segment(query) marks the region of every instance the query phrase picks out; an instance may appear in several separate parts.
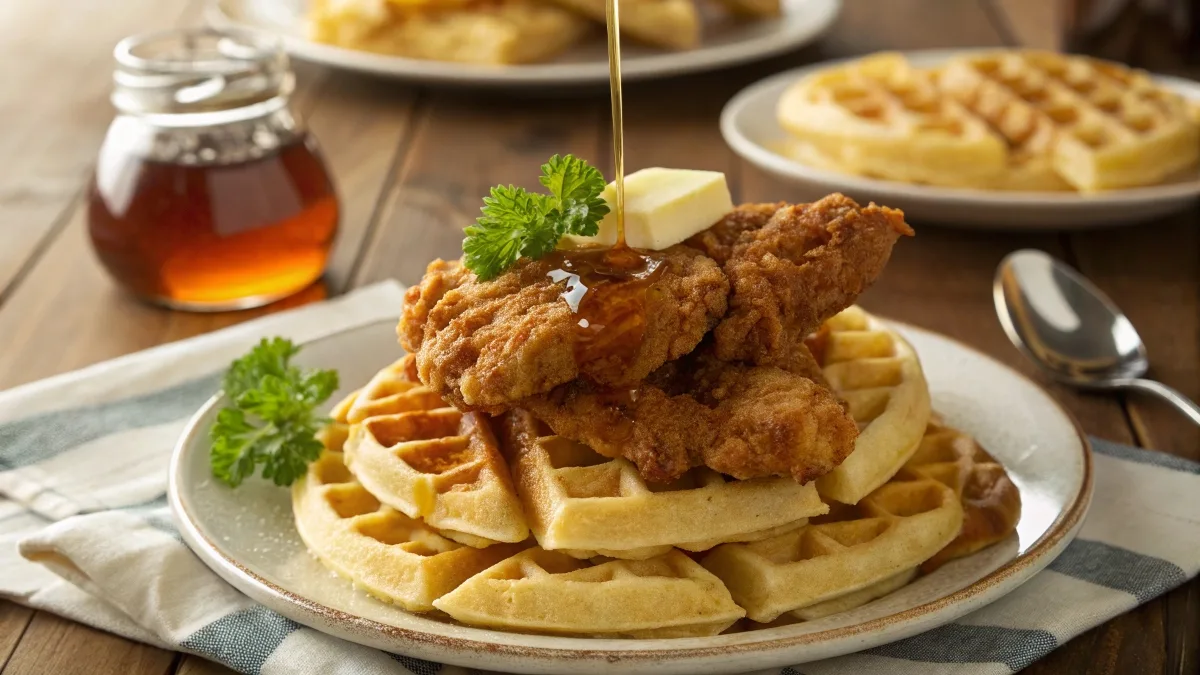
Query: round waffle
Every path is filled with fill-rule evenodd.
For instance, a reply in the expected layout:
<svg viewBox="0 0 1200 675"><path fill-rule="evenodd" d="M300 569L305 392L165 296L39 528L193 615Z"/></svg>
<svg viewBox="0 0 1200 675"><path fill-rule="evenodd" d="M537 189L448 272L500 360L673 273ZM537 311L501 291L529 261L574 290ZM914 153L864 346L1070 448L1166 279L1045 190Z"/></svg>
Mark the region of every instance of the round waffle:
<svg viewBox="0 0 1200 675"><path fill-rule="evenodd" d="M899 54L883 53L823 70L796 83L783 93L776 108L780 126L808 145L826 163L842 167L850 173L901 181L962 186L981 185L1003 170L1007 158L1005 144L958 102L939 92L931 74L914 68Z"/></svg>
<svg viewBox="0 0 1200 675"><path fill-rule="evenodd" d="M1007 143L1013 156L1035 164L1040 162L1078 190L1091 191L1153 184L1182 169L1194 165L1200 157L1200 126L1182 97L1155 84L1146 73L1092 58L1039 51L998 51L960 57L947 64L938 75L939 88L983 120Z"/></svg>
<svg viewBox="0 0 1200 675"><path fill-rule="evenodd" d="M412 518L420 518L449 538L478 548L498 542L519 542L528 538L529 530L506 465L490 427L476 413L462 413L448 405L417 380L411 354L381 371L365 386L347 412L347 419L352 422L345 446L346 463L360 483L379 500Z"/></svg>
<svg viewBox="0 0 1200 675"><path fill-rule="evenodd" d="M704 567L721 579L751 620L769 623L783 613L835 599L866 588L920 565L957 537L963 522L963 508L953 491L933 479L894 481L881 487L854 506L840 505L825 516L810 521L806 526L780 536L752 543L720 545L701 560Z"/></svg>
<svg viewBox="0 0 1200 675"><path fill-rule="evenodd" d="M293 510L297 529L306 546L321 562L371 595L413 611L433 610L433 601L480 571L520 551L521 545L508 544L476 549L448 539L426 524L381 503L356 481L344 464L340 444L348 435L343 416L335 408L335 422L320 435L327 449L292 488ZM339 406L343 414L349 405Z"/></svg>
<svg viewBox="0 0 1200 675"><path fill-rule="evenodd" d="M900 53L882 53L822 70L793 84L779 99L776 112L779 123L792 136L779 146L780 152L802 163L834 171L904 182L998 190L1048 191L1075 190L1094 191L1156 184L1184 169L1195 166L1200 158L1200 114L1183 97L1158 85L1148 74L1114 63L1078 56L1028 50L967 53L935 69L914 68Z"/></svg>
<svg viewBox="0 0 1200 675"><path fill-rule="evenodd" d="M679 480L666 484L648 484L626 459L604 457L587 446L556 435L527 412L518 410L505 417L503 433L505 453L512 463L517 489L533 532L542 548L562 551L577 558L589 558L597 555L634 560L659 555L675 547L700 552L725 542L758 540L801 526L807 518L827 512L813 485L799 485L789 477L733 481L705 467L692 468Z"/></svg>
<svg viewBox="0 0 1200 675"><path fill-rule="evenodd" d="M768 623L787 613L787 620L811 620L857 607L896 590L911 581L919 571L928 572L950 560L970 554L1012 535L1020 515L1020 494L1001 466L969 436L935 421L928 426L916 452L890 480L854 505L833 503L828 514L813 518L804 528L759 542L721 545L700 562L722 579L752 621Z"/></svg>
<svg viewBox="0 0 1200 675"><path fill-rule="evenodd" d="M853 504L889 480L917 449L930 416L930 396L918 357L909 344L878 320L853 305L826 322L808 342L832 389L848 403L850 413L861 429L854 450L843 463L817 481L817 488L824 499Z"/></svg>
<svg viewBox="0 0 1200 675"><path fill-rule="evenodd" d="M746 614L734 603L721 581L678 550L644 560L579 560L562 553L534 547L490 567L434 602L435 607L464 623L508 630L588 636L647 638L697 637L716 635Z"/></svg>
<svg viewBox="0 0 1200 675"><path fill-rule="evenodd" d="M900 471L898 477L934 479L950 487L959 497L964 509L964 524L958 537L922 566L923 570L930 571L951 560L969 555L1008 537L1015 529L1021 513L1021 499L1019 491L1001 464L982 448L974 438L958 430L945 426L935 414L928 427L918 449Z"/></svg>

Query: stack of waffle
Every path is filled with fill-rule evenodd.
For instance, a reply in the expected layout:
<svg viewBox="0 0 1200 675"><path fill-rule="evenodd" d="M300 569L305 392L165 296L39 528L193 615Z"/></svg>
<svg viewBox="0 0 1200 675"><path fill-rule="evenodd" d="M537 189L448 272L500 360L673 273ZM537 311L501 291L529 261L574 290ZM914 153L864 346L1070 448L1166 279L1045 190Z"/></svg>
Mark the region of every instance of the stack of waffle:
<svg viewBox="0 0 1200 675"><path fill-rule="evenodd" d="M605 0L314 0L309 9L308 33L316 41L359 50L411 58L485 64L515 64L548 61L605 23ZM701 11L694 0L623 0L621 7L621 29L628 37L655 47L676 50L698 47L702 37ZM772 17L780 15L780 0L719 0L725 11L736 16Z"/></svg>
<svg viewBox="0 0 1200 675"><path fill-rule="evenodd" d="M1075 190L1086 192L1157 184L1195 167L1200 159L1200 108L1153 81L1146 73L1096 59L1046 52L1010 50L962 55L934 69L916 69L899 54L883 53L818 72L792 85L780 99L777 110L779 122L790 134L781 151L804 163L840 172L906 182L985 189L1046 191Z"/></svg>
<svg viewBox="0 0 1200 675"><path fill-rule="evenodd" d="M854 306L826 322L808 342L832 388L845 400L860 432L854 451L836 470L805 486L789 478L731 479L701 465L670 484L649 484L626 459L602 456L587 446L556 435L526 411L518 409L498 418L456 411L417 379L412 355L391 365L335 408L322 440L327 450L292 491L297 530L315 557L369 594L414 612L430 612L470 625L524 632L637 638L705 636L764 625L782 618L809 620L864 604L905 584L921 572L1010 536L1020 511L1019 495L1001 466L968 437L931 419L928 391L917 356L900 336Z"/></svg>

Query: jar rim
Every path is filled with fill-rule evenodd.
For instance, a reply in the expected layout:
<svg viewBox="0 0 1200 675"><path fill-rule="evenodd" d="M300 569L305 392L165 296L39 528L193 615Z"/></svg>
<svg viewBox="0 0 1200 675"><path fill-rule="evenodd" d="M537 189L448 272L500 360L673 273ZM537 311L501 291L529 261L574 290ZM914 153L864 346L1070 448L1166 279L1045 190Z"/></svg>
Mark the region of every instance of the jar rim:
<svg viewBox="0 0 1200 675"><path fill-rule="evenodd" d="M277 38L246 30L204 27L151 32L127 37L117 44L113 52L115 61L113 103L122 112L161 114L202 113L231 110L260 103L275 98L286 98L292 91L294 79L287 56Z"/></svg>

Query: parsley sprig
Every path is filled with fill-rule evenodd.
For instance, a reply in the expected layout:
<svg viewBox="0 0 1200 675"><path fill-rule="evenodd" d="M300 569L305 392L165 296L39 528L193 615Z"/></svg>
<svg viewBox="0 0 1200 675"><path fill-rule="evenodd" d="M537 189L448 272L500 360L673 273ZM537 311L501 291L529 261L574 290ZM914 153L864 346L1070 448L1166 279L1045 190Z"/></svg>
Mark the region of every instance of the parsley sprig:
<svg viewBox="0 0 1200 675"><path fill-rule="evenodd" d="M555 155L541 167L540 183L550 191L549 195L530 192L512 185L494 187L481 208L482 214L473 225L466 228L463 246L465 264L482 280L489 280L500 274L522 257L537 259L552 251L564 235L594 236L598 233L600 220L609 212L608 204L600 197L606 183L601 172L583 160L568 154L563 156Z"/></svg>
<svg viewBox="0 0 1200 675"><path fill-rule="evenodd" d="M262 476L279 485L289 485L305 472L308 464L319 456L323 447L314 434L330 420L314 414L314 409L329 398L338 387L338 373L332 370L302 369L289 362L301 350L289 340L277 337L263 340L246 355L233 362L222 383L229 402L219 413L210 433L212 442L211 465L214 476L234 488L254 474L257 465L263 465Z"/></svg>

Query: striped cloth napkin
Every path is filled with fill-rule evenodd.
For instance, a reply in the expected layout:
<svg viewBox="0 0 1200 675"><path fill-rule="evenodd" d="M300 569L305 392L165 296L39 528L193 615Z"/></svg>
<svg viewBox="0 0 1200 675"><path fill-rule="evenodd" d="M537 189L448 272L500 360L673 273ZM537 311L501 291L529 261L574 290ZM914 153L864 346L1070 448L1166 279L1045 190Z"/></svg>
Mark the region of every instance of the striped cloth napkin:
<svg viewBox="0 0 1200 675"><path fill-rule="evenodd" d="M249 600L210 572L183 544L171 520L164 497L170 449L189 416L217 389L222 368L263 336L285 335L302 342L397 315L402 287L386 282L329 302L274 315L205 336L168 345L0 393L0 593L20 603L43 609L143 642L200 655L244 673L348 675L459 674L463 669L380 652L303 627ZM955 622L914 637L848 656L769 671L773 675L971 674L1009 673L1021 669L1077 634L1183 583L1200 570L1200 465L1162 454L1095 440L1095 499L1082 533L1052 565L1010 595Z"/></svg>

